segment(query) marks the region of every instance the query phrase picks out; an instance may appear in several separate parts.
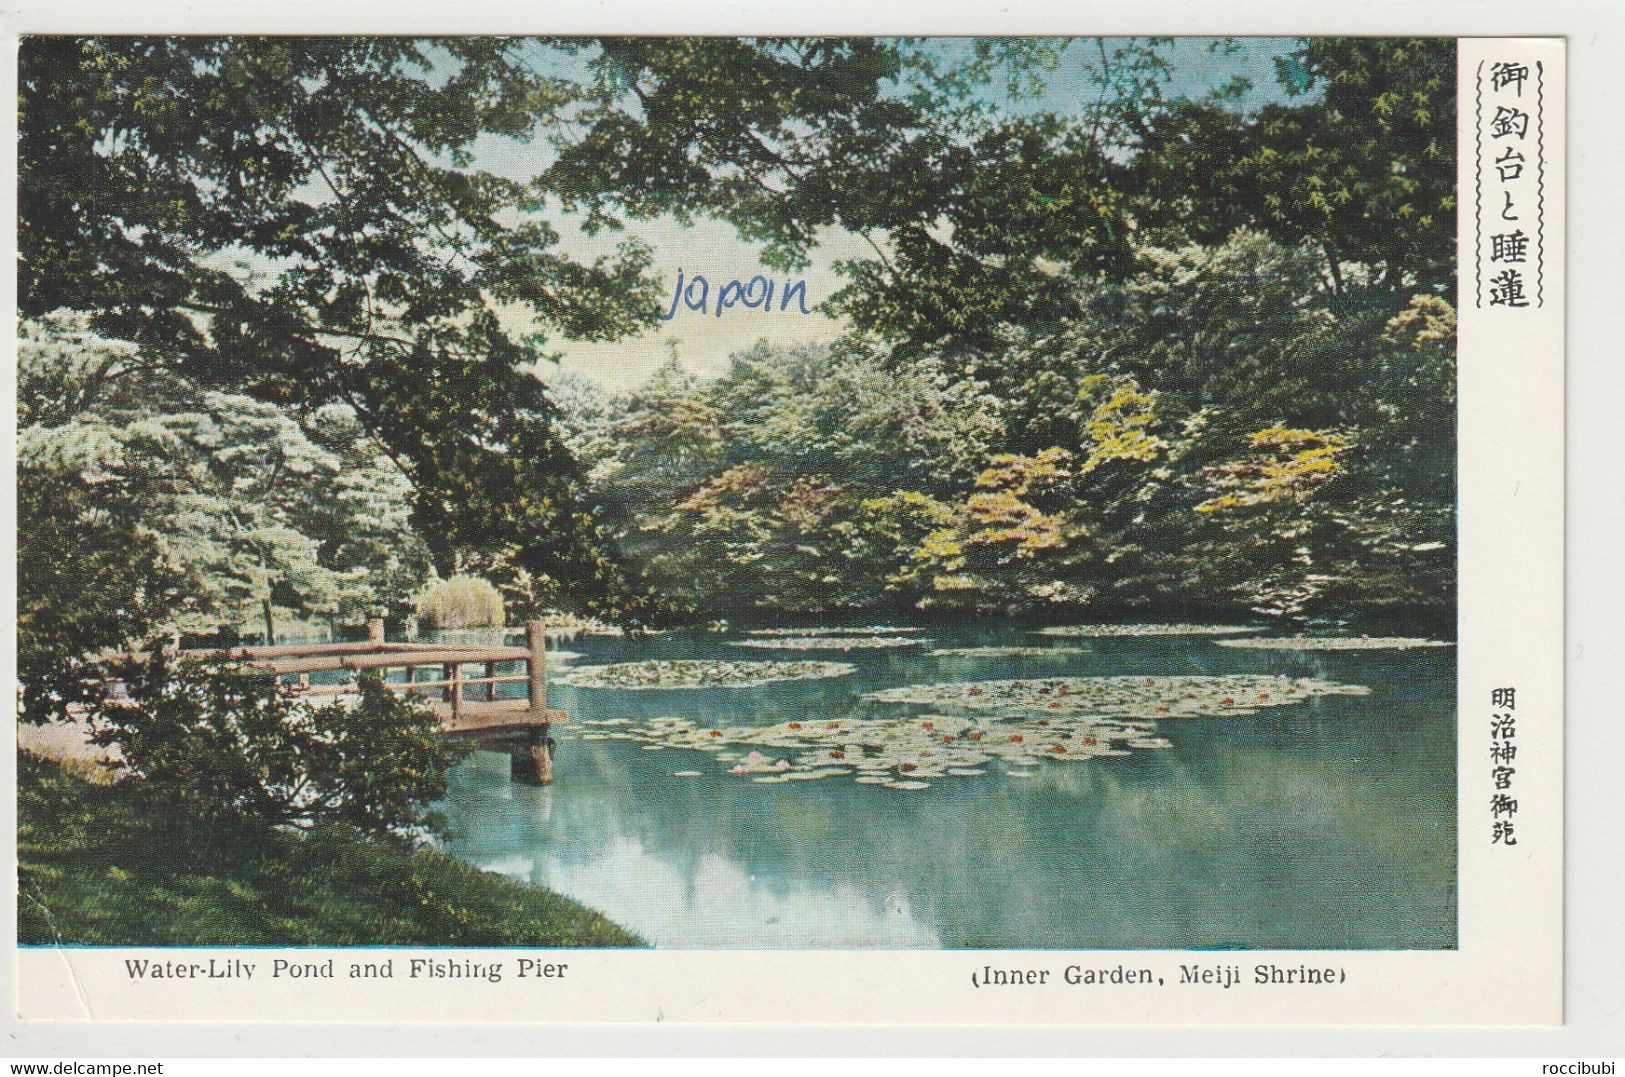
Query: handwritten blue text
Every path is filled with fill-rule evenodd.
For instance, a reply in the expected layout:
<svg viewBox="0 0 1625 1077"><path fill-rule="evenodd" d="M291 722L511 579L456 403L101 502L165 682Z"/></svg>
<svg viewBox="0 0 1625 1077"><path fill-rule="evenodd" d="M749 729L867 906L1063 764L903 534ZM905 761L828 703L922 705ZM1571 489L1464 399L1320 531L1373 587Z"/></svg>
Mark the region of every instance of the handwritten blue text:
<svg viewBox="0 0 1625 1077"><path fill-rule="evenodd" d="M759 274L746 281L733 279L722 285L713 296L710 284L705 276L697 274L687 279L680 268L669 310L661 316L663 321L676 318L680 306L701 314L711 311L720 318L727 309L737 306L771 312L774 298L778 294L778 311L783 312L791 308L793 302L802 315L810 314L807 304L807 284L805 280L784 280L781 285Z"/></svg>

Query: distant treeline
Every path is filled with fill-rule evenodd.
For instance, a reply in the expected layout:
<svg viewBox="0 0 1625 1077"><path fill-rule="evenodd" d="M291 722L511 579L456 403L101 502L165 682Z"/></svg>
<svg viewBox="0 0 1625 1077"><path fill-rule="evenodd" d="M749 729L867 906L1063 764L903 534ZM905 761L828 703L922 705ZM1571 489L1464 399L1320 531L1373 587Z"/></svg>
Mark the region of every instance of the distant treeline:
<svg viewBox="0 0 1625 1077"><path fill-rule="evenodd" d="M1394 301L1386 287L1347 281L1335 294L1322 284L1320 252L1244 230L1218 245L1137 251L1143 269L1119 282L1079 285L1078 311L1042 333L1008 325L999 344L953 352L895 348L858 335L829 346L782 349L763 344L736 356L724 377L704 383L671 362L632 394L609 394L575 379L554 386L567 434L622 552L675 613L709 614L758 608L804 612L885 605L985 613L1225 607L1296 617L1368 618L1390 612L1449 622L1454 601L1455 315L1448 301L1425 293Z"/></svg>

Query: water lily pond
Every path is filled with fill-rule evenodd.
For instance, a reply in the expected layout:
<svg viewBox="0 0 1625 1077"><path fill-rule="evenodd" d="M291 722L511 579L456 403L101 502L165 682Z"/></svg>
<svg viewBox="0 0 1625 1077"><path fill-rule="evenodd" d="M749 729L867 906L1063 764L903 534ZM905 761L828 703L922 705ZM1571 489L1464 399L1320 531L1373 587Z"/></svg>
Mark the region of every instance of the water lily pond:
<svg viewBox="0 0 1625 1077"><path fill-rule="evenodd" d="M1261 626L1035 632L1033 625L784 626L769 632L695 630L642 639L578 637L562 644L580 656L555 666L551 700L573 719L558 730L557 784L544 789L511 783L506 755L477 751L455 771L442 811L453 830L445 849L487 870L548 886L599 909L662 948L1446 948L1455 945L1454 649L1450 647L1223 647L1224 636L1282 637ZM819 639L909 638L916 646L844 646L837 663L817 648L740 649L740 641Z"/></svg>

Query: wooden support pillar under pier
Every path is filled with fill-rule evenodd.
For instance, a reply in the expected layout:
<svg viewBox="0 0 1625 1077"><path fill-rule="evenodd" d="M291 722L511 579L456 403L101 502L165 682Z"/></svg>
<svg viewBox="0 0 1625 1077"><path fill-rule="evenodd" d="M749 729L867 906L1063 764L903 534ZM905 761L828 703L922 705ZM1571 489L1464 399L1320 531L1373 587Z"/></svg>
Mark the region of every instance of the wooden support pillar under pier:
<svg viewBox="0 0 1625 1077"><path fill-rule="evenodd" d="M530 728L526 736L526 744L513 750L510 760L510 779L519 783L545 786L553 783L553 754L556 743L550 736L550 724L544 723Z"/></svg>

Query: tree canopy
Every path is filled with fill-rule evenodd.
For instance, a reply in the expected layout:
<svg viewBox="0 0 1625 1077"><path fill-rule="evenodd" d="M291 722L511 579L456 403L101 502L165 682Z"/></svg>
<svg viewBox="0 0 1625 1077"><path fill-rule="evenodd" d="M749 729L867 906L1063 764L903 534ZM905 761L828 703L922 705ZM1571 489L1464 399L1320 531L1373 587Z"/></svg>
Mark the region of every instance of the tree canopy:
<svg viewBox="0 0 1625 1077"><path fill-rule="evenodd" d="M692 125L692 136L667 148L695 165L672 173L665 191L694 191L749 163L754 134L771 123L840 133L854 111L876 106L876 84L890 70L885 47L835 43L571 42L478 38L173 38L29 38L21 57L21 309L29 317L63 308L89 312L98 333L133 343L196 386L244 394L303 414L342 401L391 454L417 490L414 519L445 570L493 562L572 583L568 599L619 611L639 605L580 505L579 471L558 440L550 401L528 368L544 357L548 335L611 340L652 323L658 312L645 248L629 240L604 257L582 258L566 248L543 210L580 206L605 171L633 159L652 192L667 164L621 137L620 105L647 71L660 71L669 89L672 122ZM505 177L473 164L482 138L529 139L556 134L560 159L535 181ZM550 74L537 60L539 51L581 58L572 75ZM718 69L734 73L725 99L705 83Z"/></svg>
<svg viewBox="0 0 1625 1077"><path fill-rule="evenodd" d="M1451 372L1437 345L1410 347L1397 325L1444 324L1452 272L1453 47L1447 40L1309 39L1278 56L1279 94L1243 108L1241 84L1176 92L1168 41L756 39L29 38L21 57L21 305L27 318L82 311L98 339L128 342L149 384L193 401L234 440L273 440L313 483L375 465L411 499L407 526L445 576L468 571L498 582L516 612L558 603L647 618L684 572L717 573L741 549L826 587L839 541L895 559L898 542L937 551L886 570L901 579L988 579L1056 557L1069 565L1017 588L1078 579L1083 548L1151 549L1126 523L1166 505L1212 520L1315 500L1356 472L1391 492L1422 483L1438 509L1448 477L1430 411L1384 394L1402 383L1443 391ZM565 393L567 417L533 371L560 339L614 340L650 327L659 315L649 250L621 232L654 216L728 221L775 267L802 266L832 228L868 243L827 305L851 330L829 350L745 353L715 387L696 387L674 368L628 400ZM313 581L295 603L296 565L355 576L371 540L305 557L261 530L248 548L277 552L289 607L333 605ZM1043 98L1058 70L1090 53L1094 99L1069 110ZM1327 482L1254 489L1248 475L1297 471L1306 452ZM728 557L659 548L658 535L717 535ZM783 517L779 553L741 505L755 497ZM506 139L534 159L499 172L491 146ZM78 430L62 385L45 426ZM202 426L171 421L163 435L197 450ZM777 594L748 570L714 586ZM1403 436L1409 457L1372 439ZM353 432L322 430L339 414Z"/></svg>

